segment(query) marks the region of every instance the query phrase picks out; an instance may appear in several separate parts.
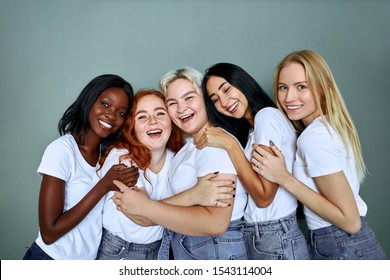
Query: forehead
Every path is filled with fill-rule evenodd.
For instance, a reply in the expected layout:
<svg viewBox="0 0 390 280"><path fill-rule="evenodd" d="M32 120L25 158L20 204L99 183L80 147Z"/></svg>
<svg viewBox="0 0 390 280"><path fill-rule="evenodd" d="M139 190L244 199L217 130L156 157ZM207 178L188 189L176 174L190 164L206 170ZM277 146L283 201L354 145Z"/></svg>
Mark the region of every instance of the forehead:
<svg viewBox="0 0 390 280"><path fill-rule="evenodd" d="M167 88L166 98L175 98L179 97L184 94L195 90L194 86L190 80L180 78L171 83Z"/></svg>
<svg viewBox="0 0 390 280"><path fill-rule="evenodd" d="M157 107L161 107L165 109L165 103L163 99L158 97L154 95L146 95L148 96L143 96L143 97L139 99L137 106L137 111L151 109L153 109Z"/></svg>
<svg viewBox="0 0 390 280"><path fill-rule="evenodd" d="M299 80L304 81L306 76L306 72L304 68L300 63L292 62L282 68L279 75L279 79L280 81Z"/></svg>

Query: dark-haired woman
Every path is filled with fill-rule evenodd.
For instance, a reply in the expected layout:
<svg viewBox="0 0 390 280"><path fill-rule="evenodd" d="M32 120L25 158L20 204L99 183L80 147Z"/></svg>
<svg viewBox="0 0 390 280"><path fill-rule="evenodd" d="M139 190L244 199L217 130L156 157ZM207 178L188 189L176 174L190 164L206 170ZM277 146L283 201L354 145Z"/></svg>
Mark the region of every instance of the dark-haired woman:
<svg viewBox="0 0 390 280"><path fill-rule="evenodd" d="M114 178L120 180L128 186L132 186L136 183L138 176L138 170L133 167L129 168L122 164L114 165L100 181L97 175L97 167L102 148L116 141L120 135L123 123L133 103L133 91L131 85L121 77L115 75L107 74L95 78L87 84L73 104L67 109L59 122L58 127L61 136L48 145L44 153L37 172L42 178L39 199L39 236L25 254L24 259L38 259L42 260L57 259L75 260L82 259L95 259L102 233L101 220L103 203L102 199L106 193L117 188L113 183Z"/></svg>

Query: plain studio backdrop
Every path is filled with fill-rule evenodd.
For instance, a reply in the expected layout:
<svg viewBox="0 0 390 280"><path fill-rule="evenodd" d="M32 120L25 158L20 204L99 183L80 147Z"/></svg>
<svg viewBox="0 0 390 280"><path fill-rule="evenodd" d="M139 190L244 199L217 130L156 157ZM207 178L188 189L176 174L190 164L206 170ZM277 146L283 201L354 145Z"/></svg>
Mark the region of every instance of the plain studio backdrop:
<svg viewBox="0 0 390 280"><path fill-rule="evenodd" d="M158 81L166 72L184 66L192 66L202 72L216 62L231 62L239 65L249 72L272 97L272 82L275 66L289 52L302 49L312 49L324 57L332 70L359 133L366 163L370 173L361 188L361 195L368 205L368 221L390 256L390 202L389 165L390 156L388 139L390 138L388 109L390 102L389 86L390 52L390 2L377 0L366 1L280 0L111 0L70 0L66 1L40 0L0 0L0 117L2 124L0 152L0 182L1 186L0 205L0 259L17 260L22 258L27 248L38 235L38 200L40 181L36 171L45 147L58 136L57 125L61 116L87 83L95 76L106 73L118 74L128 80L136 90L147 88L158 88Z"/></svg>

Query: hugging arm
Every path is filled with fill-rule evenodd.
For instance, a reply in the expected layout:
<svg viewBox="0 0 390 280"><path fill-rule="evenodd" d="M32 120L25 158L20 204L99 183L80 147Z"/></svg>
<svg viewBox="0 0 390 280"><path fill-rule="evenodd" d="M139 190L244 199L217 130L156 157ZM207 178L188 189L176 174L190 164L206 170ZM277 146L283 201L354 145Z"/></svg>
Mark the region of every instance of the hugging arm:
<svg viewBox="0 0 390 280"><path fill-rule="evenodd" d="M277 147L271 146L274 155L268 152L259 146L255 146L252 159L254 170L269 180L277 183L286 189L291 193L306 206L322 218L330 223L351 234L356 233L360 228L361 223L358 210L351 188L343 171L336 172L331 174L315 177L313 179L319 192L319 194L304 184L287 171L284 160L284 157Z"/></svg>

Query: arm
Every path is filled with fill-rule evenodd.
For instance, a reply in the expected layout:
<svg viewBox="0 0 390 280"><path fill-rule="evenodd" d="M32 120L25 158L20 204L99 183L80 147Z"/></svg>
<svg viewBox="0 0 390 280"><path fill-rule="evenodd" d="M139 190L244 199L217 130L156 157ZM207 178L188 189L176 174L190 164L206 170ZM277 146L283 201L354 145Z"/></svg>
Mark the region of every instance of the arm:
<svg viewBox="0 0 390 280"><path fill-rule="evenodd" d="M126 190L127 202L122 204L122 194L116 191L114 201L117 206L117 209L126 215L128 214L142 216L150 220L154 223L174 231L182 234L195 236L218 235L224 234L230 223L230 219L232 212L232 207L221 208L217 207L191 206L180 206L172 205L159 201L154 201L148 198L143 192L131 190ZM229 180L236 180L236 175L228 174L218 174L218 178ZM230 205L234 203L234 199L230 199ZM115 181L114 183L120 186L120 182Z"/></svg>
<svg viewBox="0 0 390 280"><path fill-rule="evenodd" d="M195 205L210 206L227 207L231 206L231 201L229 200L234 198L235 190L234 181L226 180L213 180L219 173L215 172L199 178L197 183L194 187L160 201L168 204L180 206L191 206ZM144 217L136 215L132 215L128 212L124 211L124 214L135 223L141 226L152 226L157 224ZM128 187L123 187L121 183L118 186L121 192L116 195L121 201L121 205L127 205L131 203L132 192L127 192ZM135 187L133 190L145 192L144 188L139 188Z"/></svg>
<svg viewBox="0 0 390 280"><path fill-rule="evenodd" d="M215 179L218 175L219 172L215 172L199 178L197 184L193 187L187 190L172 196L161 201L172 205L185 206L199 205L206 206L216 206L218 203L218 207L227 207L231 206L230 201L235 195L235 182L231 180L217 180Z"/></svg>
<svg viewBox="0 0 390 280"><path fill-rule="evenodd" d="M277 183L285 188L306 206L322 218L327 221L345 231L351 234L357 232L360 228L360 218L357 206L350 186L343 172L341 171L324 176L314 177L313 179L320 193L314 191L297 179L287 171L283 156L276 146L271 147L276 156L269 153L260 147L255 145L252 161L255 170L268 179Z"/></svg>
<svg viewBox="0 0 390 280"><path fill-rule="evenodd" d="M224 149L228 152L229 156L233 163L239 178L246 190L255 202L257 207L263 208L269 206L272 202L276 194L279 185L269 181L262 176L258 175L252 168L250 163L246 157L239 143L232 137L220 128L214 127L208 127L197 143L197 148L203 148L206 146L210 146ZM266 146L261 146L269 150L271 149Z"/></svg>
<svg viewBox="0 0 390 280"><path fill-rule="evenodd" d="M134 185L137 179L138 170L134 167L128 168L122 165L117 165L112 167L108 173L73 207L67 211L63 212L65 197L65 181L55 177L47 175L43 175L39 198L39 225L43 241L47 244L51 244L78 225L88 214L108 191L117 190L117 187L111 182L115 179L119 179L123 181L128 185Z"/></svg>

